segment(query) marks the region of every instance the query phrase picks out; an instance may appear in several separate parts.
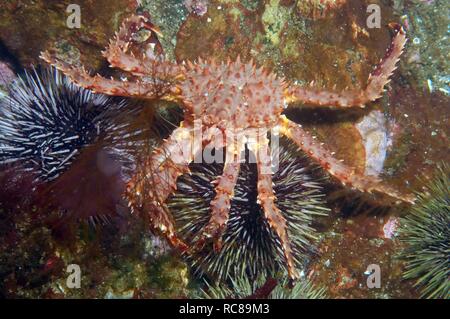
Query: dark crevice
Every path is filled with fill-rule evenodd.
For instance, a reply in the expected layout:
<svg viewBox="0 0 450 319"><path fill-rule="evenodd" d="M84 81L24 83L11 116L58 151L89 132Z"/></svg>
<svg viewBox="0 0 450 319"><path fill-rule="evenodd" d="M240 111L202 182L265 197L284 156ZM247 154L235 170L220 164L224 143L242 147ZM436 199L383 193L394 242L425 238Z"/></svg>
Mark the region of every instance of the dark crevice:
<svg viewBox="0 0 450 319"><path fill-rule="evenodd" d="M9 50L4 43L0 40L0 61L2 61L6 63L12 68L15 73L19 73L22 69L22 67L19 61Z"/></svg>

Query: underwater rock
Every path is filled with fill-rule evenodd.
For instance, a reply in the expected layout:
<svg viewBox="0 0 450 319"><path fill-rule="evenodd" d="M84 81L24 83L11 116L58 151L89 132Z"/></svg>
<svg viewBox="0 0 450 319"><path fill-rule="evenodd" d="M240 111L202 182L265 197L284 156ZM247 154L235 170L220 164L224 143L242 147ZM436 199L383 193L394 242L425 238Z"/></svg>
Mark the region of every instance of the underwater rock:
<svg viewBox="0 0 450 319"><path fill-rule="evenodd" d="M57 1L33 0L23 0L21 1L2 1L0 13L0 40L6 46L10 53L16 57L22 66L36 65L41 62L39 56L40 52L53 47L59 47L63 42L80 49L83 57L83 63L93 69L99 69L103 64L103 58L97 53L105 46L123 18L135 9L135 1L121 0L99 0L93 1L85 0L77 1L81 12L81 28L70 28L65 24L71 12L66 12L68 6L74 2L70 0Z"/></svg>
<svg viewBox="0 0 450 319"><path fill-rule="evenodd" d="M177 0L142 0L140 4L140 10L148 12L151 17L151 21L160 28L164 37L159 39L164 49L165 54L171 59L175 59L174 51L178 42L177 35L181 25L186 19L190 12L183 1ZM190 1L191 4L195 6L196 4L202 2L197 0L198 1ZM192 17L198 17L193 12Z"/></svg>
<svg viewBox="0 0 450 319"><path fill-rule="evenodd" d="M27 193L22 194L19 189L12 195L21 199L15 198L14 205L9 205L8 201L3 198L5 194L5 189L2 189L0 193L1 198L0 203L0 294L1 298L35 298L42 295L47 288L47 283L57 278L61 272L63 266L54 251L55 244L52 240L51 231L46 227L42 220L36 217L31 205L26 202Z"/></svg>
<svg viewBox="0 0 450 319"><path fill-rule="evenodd" d="M8 87L11 82L12 82L16 79L16 75L15 74L9 66L5 63L0 61L0 99L1 99L6 96Z"/></svg>
<svg viewBox="0 0 450 319"><path fill-rule="evenodd" d="M35 217L33 210L11 210L0 203L0 272L1 276L0 287L0 296L10 298L182 298L191 294L188 284L190 280L186 265L176 257L166 254L159 256L148 255L146 244L147 231L142 221L132 216L126 217L127 228L125 233L119 230L117 221L113 219L110 223L96 229L81 227L76 231L76 235L69 238L56 237L52 231L47 227L45 218ZM80 288L75 289L68 287L67 280L70 273L67 267L72 264L78 265L81 272Z"/></svg>
<svg viewBox="0 0 450 319"><path fill-rule="evenodd" d="M144 241L144 245L145 253L143 257L146 258L158 258L168 253L171 249L167 242L163 239L158 236L150 234L148 235L150 236L144 236L143 241Z"/></svg>
<svg viewBox="0 0 450 319"><path fill-rule="evenodd" d="M319 247L319 259L313 263L307 277L314 282L326 287L327 295L332 298L418 298L417 294L410 283L402 279L403 262L396 255L400 248L397 240L385 238L384 227L390 221L396 220L395 216L382 216L362 214L350 218L341 218L334 221L333 225L323 234L321 243ZM370 265L380 266L381 276L381 287L376 289L369 289L367 283L368 277L372 272Z"/></svg>
<svg viewBox="0 0 450 319"><path fill-rule="evenodd" d="M321 19L332 16L342 9L342 6L346 4L348 0L297 0L297 9L302 16L312 19L316 20L317 19Z"/></svg>
<svg viewBox="0 0 450 319"><path fill-rule="evenodd" d="M122 292L123 293L118 294L111 290L108 290L108 291L104 297L104 299L132 299L134 295L134 290L130 290Z"/></svg>
<svg viewBox="0 0 450 319"><path fill-rule="evenodd" d="M250 45L253 41L252 37L256 36L260 25L258 19L254 12L248 10L238 2L228 2L224 3L215 0L211 0L207 13L200 17L195 15L189 15L180 27L177 36L177 44L175 50L175 54L177 61L189 60L194 61L199 57L206 58L215 58L219 61L225 61L229 58L235 60L239 54L244 61L251 57L250 52L251 47Z"/></svg>
<svg viewBox="0 0 450 319"><path fill-rule="evenodd" d="M150 280L149 286L160 289L159 298L177 298L188 295L190 294L188 286L190 282L190 277L187 265L183 262L176 258L166 255L158 260L150 266L149 273L150 277L149 282Z"/></svg>
<svg viewBox="0 0 450 319"><path fill-rule="evenodd" d="M187 9L190 13L193 13L199 16L202 16L207 12L208 0L184 0L183 2Z"/></svg>
<svg viewBox="0 0 450 319"><path fill-rule="evenodd" d="M419 172L425 175L432 175L436 168L437 163L448 161L450 154L448 143L450 136L449 116L448 107L450 101L448 96L441 92L430 93L426 91L416 90L410 86L395 83L388 94L390 108L386 109L389 121L392 125L392 146L386 159L384 172L386 179L400 190L407 192L412 192L419 189L423 186L423 180L417 178Z"/></svg>
<svg viewBox="0 0 450 319"><path fill-rule="evenodd" d="M406 53L406 57L401 63L402 68L411 75L410 80L420 90L426 90L430 93L438 91L450 96L450 63L448 57L448 53L450 49L448 38L448 2L445 0L427 1L415 0L411 1L397 0L394 3L394 9L400 15L407 29L410 41Z"/></svg>

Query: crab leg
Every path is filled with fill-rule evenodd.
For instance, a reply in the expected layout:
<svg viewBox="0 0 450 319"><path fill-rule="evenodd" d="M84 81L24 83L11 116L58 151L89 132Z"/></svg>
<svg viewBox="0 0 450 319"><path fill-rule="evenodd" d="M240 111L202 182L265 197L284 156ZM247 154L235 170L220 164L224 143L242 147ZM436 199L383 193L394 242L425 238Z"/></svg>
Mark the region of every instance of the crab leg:
<svg viewBox="0 0 450 319"><path fill-rule="evenodd" d="M226 158L222 175L217 179L215 188L216 196L211 202L211 214L210 219L203 232L203 234L199 242L199 246L202 247L207 238L214 238L214 247L215 251L220 251L222 244L222 235L228 222L231 205L231 201L234 195L234 190L238 178L240 166L240 156L242 149L242 143L231 143L226 146Z"/></svg>
<svg viewBox="0 0 450 319"><path fill-rule="evenodd" d="M92 76L82 67L76 67L59 59L53 54L47 51L41 54L42 59L64 73L66 75L75 83L80 86L93 91L93 92L116 96L143 97L152 99L160 97L165 94L168 93L169 89L164 90L164 86L153 83L135 82L123 81L105 78L99 75Z"/></svg>
<svg viewBox="0 0 450 319"><path fill-rule="evenodd" d="M286 260L289 278L294 281L300 277L295 267L290 241L288 237L286 220L278 209L275 204L276 197L273 188L272 174L271 172L270 163L265 162L265 159L270 159L269 141L266 136L260 136L258 142L255 146L249 145L249 147L255 155L257 160L258 180L257 186L258 194L257 201L262 208L265 216L270 226L276 234L280 241L283 252ZM270 169L270 173L266 171Z"/></svg>
<svg viewBox="0 0 450 319"><path fill-rule="evenodd" d="M307 104L323 106L323 105L343 107L348 107L357 106L364 107L364 104L377 99L382 96L383 88L390 80L389 78L395 69L406 42L406 37L404 29L398 24L392 23L390 25L396 33L384 57L369 76L368 83L364 90L349 90L341 92L335 92L311 88L304 88L297 86L293 86L287 89L287 102L289 103L298 101Z"/></svg>
<svg viewBox="0 0 450 319"><path fill-rule="evenodd" d="M147 17L140 15L133 15L125 20L118 32L115 34L115 38L110 42L103 54L112 67L118 68L138 76L154 76L160 78L165 78L174 77L180 73L177 66L169 62L162 59L162 55L156 57L153 52L146 51L142 57L135 57L133 53L128 51L132 42L133 42L137 32L144 29L151 32L150 38L151 44L160 46L159 42L156 36L159 32L159 29L151 23Z"/></svg>
<svg viewBox="0 0 450 319"><path fill-rule="evenodd" d="M353 168L346 165L334 158L331 152L324 148L320 142L319 142L299 125L289 120L283 115L280 120L280 132L295 142L297 146L317 162L327 171L345 185L352 187L360 191L370 193L374 191L385 194L395 199L410 203L414 203L414 198L411 196L404 196L388 186L381 184L381 180L374 176L364 176L356 174Z"/></svg>
<svg viewBox="0 0 450 319"><path fill-rule="evenodd" d="M176 190L176 182L178 177L184 173L189 171L188 166L193 159L196 150L194 150L195 144L193 141L192 130L184 127L178 127L171 135L168 139L164 141L163 145L159 148L139 167L127 186L126 196L133 211L137 210L149 216L152 227L161 233L169 240L172 245L186 250L187 246L180 240L176 236L172 217L165 204L166 199Z"/></svg>

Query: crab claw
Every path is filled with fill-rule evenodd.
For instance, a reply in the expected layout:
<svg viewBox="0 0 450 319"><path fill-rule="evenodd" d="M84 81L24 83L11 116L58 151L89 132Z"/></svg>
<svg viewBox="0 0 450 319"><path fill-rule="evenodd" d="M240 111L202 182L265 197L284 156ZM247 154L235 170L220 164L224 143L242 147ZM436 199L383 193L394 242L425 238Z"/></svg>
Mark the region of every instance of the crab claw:
<svg viewBox="0 0 450 319"><path fill-rule="evenodd" d="M189 250L189 246L176 236L174 235L172 235L168 237L168 239L171 245L182 252L186 252Z"/></svg>
<svg viewBox="0 0 450 319"><path fill-rule="evenodd" d="M145 29L150 31L156 34L159 38L163 38L163 36L162 32L159 27L155 25L149 21L148 21L144 23L144 27Z"/></svg>
<svg viewBox="0 0 450 319"><path fill-rule="evenodd" d="M404 28L398 23L394 22L390 22L389 24L388 22L388 26L392 29L397 32L401 31Z"/></svg>
<svg viewBox="0 0 450 319"><path fill-rule="evenodd" d="M220 236L211 236L207 234L209 233L203 233L199 239L198 240L195 246L194 251L199 251L203 250L205 246L207 241L211 239L213 240L213 248L216 253L220 252L222 248L223 244L222 237Z"/></svg>

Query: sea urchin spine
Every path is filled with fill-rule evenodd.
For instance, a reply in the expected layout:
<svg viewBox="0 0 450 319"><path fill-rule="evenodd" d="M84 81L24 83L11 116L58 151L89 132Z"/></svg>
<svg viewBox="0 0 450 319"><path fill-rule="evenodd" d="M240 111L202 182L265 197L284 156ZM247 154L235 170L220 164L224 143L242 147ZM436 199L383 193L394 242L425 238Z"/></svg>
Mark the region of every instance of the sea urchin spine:
<svg viewBox="0 0 450 319"><path fill-rule="evenodd" d="M450 175L450 168L446 163L438 169L436 176L426 185L427 192L418 194L418 200L417 204L413 206L409 214L405 217L401 219L399 232L401 241L406 245L405 249L401 252L401 256L406 262L406 268L404 272L404 279L415 279L415 285L422 288L422 297L433 298L441 298L448 299L450 296L450 270L449 266L450 256L450 185L449 181Z"/></svg>
<svg viewBox="0 0 450 319"><path fill-rule="evenodd" d="M17 163L22 168L23 172L30 172L35 178L35 182L47 182L55 179L68 168L84 147L93 143L101 136L105 137L115 131L125 129L115 125L111 118L122 110L128 109L128 104L124 99L119 100L105 95L95 94L88 90L81 88L70 82L66 76L53 68L40 71L35 69L31 72L27 72L11 85L9 95L0 102L0 164Z"/></svg>
<svg viewBox="0 0 450 319"><path fill-rule="evenodd" d="M261 275L273 276L284 268L284 257L280 241L264 217L263 209L257 201L257 175L256 164L249 163L248 157L245 162L241 164L241 168L231 203L230 214L222 239L222 249L218 252L206 249L192 252L186 256L198 274L206 274L210 279L223 281L229 277L234 279L245 274L252 278ZM287 231L293 247L294 267L298 269L305 267L308 259L307 255L313 251L312 244L316 238L315 230L311 226L314 217L327 214L328 210L325 205L320 185L320 177L315 169L293 144L282 138L279 148L279 169L273 174L274 188L277 199L277 203L282 215L287 221ZM222 169L223 164L213 163L208 165L192 163L189 167L191 173L180 177L177 184L177 192L166 201L172 213L181 238L188 244L195 243L203 234L203 227L209 223L210 202L215 198L214 180Z"/></svg>

